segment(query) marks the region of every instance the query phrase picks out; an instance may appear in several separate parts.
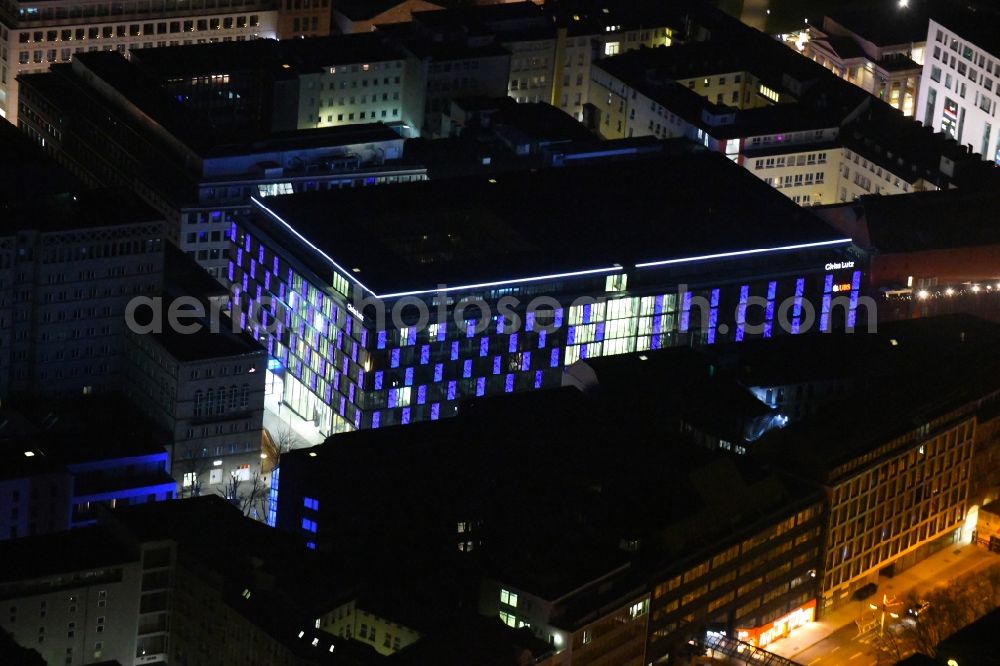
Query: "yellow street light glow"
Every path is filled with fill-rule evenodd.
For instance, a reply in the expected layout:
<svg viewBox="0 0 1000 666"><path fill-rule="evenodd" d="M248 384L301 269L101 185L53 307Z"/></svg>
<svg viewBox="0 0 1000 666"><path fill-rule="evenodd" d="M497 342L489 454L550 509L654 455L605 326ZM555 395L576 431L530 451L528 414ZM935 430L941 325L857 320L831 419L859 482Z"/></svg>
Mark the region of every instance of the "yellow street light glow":
<svg viewBox="0 0 1000 666"><path fill-rule="evenodd" d="M927 299L930 293L926 290L921 290L917 292L917 294L918 298L922 300Z"/></svg>
<svg viewBox="0 0 1000 666"><path fill-rule="evenodd" d="M945 290L945 294L948 296L952 296L955 293L953 288L952 290L950 287Z"/></svg>

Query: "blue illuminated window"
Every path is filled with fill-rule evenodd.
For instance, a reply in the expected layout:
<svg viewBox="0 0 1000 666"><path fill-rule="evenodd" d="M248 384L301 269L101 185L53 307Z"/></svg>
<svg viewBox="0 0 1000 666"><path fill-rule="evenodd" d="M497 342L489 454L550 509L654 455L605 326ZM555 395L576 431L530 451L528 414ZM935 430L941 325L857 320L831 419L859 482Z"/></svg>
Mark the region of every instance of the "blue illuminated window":
<svg viewBox="0 0 1000 666"><path fill-rule="evenodd" d="M434 403L431 405L430 416L431 420L436 420L439 418L440 410L440 403Z"/></svg>
<svg viewBox="0 0 1000 666"><path fill-rule="evenodd" d="M555 348L551 350L550 357L550 367L557 367L559 363L559 348Z"/></svg>
<svg viewBox="0 0 1000 666"><path fill-rule="evenodd" d="M423 405L426 401L426 385L422 385L418 387L417 394L417 404Z"/></svg>
<svg viewBox="0 0 1000 666"><path fill-rule="evenodd" d="M538 339L538 348L543 349L546 345L547 331L543 330L539 332Z"/></svg>
<svg viewBox="0 0 1000 666"><path fill-rule="evenodd" d="M485 389L486 381L485 377L481 377L476 379L476 396L483 396L485 393Z"/></svg>
<svg viewBox="0 0 1000 666"><path fill-rule="evenodd" d="M518 337L517 333L511 333L509 340L508 349L510 353L516 352L518 345Z"/></svg>
<svg viewBox="0 0 1000 666"><path fill-rule="evenodd" d="M383 371L376 371L375 373L374 386L375 390L380 390L383 385L383 379L384 375Z"/></svg>
<svg viewBox="0 0 1000 666"><path fill-rule="evenodd" d="M443 363L436 363L434 369L434 382L439 382L442 380L443 372Z"/></svg>
<svg viewBox="0 0 1000 666"><path fill-rule="evenodd" d="M394 388L390 388L388 391L388 407L392 408L396 407L397 401L398 389Z"/></svg>
<svg viewBox="0 0 1000 666"><path fill-rule="evenodd" d="M542 386L543 375L542 371L536 371L534 381L534 388L539 390Z"/></svg>
<svg viewBox="0 0 1000 666"><path fill-rule="evenodd" d="M401 419L402 424L410 424L410 417L411 409L408 407L402 410Z"/></svg>
<svg viewBox="0 0 1000 666"><path fill-rule="evenodd" d="M380 412L374 411L372 418L372 429L379 428L380 424Z"/></svg>
<svg viewBox="0 0 1000 666"><path fill-rule="evenodd" d="M400 349L396 348L391 350L390 363L390 367L394 368L398 367L400 362Z"/></svg>
<svg viewBox="0 0 1000 666"><path fill-rule="evenodd" d="M485 357L488 353L489 349L489 340L488 336L484 336L480 339L479 354L481 357Z"/></svg>
<svg viewBox="0 0 1000 666"><path fill-rule="evenodd" d="M303 497L303 503L304 507L311 510L318 511L319 504L317 499L312 498L308 497Z"/></svg>
<svg viewBox="0 0 1000 666"><path fill-rule="evenodd" d="M511 372L505 376L505 392L509 393L514 391L514 376Z"/></svg>
<svg viewBox="0 0 1000 666"><path fill-rule="evenodd" d="M303 529L310 532L315 533L317 532L317 522L303 517L301 524Z"/></svg>
<svg viewBox="0 0 1000 666"><path fill-rule="evenodd" d="M420 358L420 364L424 365L425 364L429 363L430 349L429 345L424 345L421 347Z"/></svg>
<svg viewBox="0 0 1000 666"><path fill-rule="evenodd" d="M455 400L456 394L457 383L454 379L448 382L447 393L447 400Z"/></svg>
<svg viewBox="0 0 1000 666"><path fill-rule="evenodd" d="M309 549L314 550L316 549L316 543L312 541L308 541L305 546Z"/></svg>
<svg viewBox="0 0 1000 666"><path fill-rule="evenodd" d="M467 378L471 377L472 369L472 360L466 360L463 364L463 378Z"/></svg>
<svg viewBox="0 0 1000 666"><path fill-rule="evenodd" d="M459 355L459 345L458 341L453 341L451 347L450 360L457 360Z"/></svg>
<svg viewBox="0 0 1000 666"><path fill-rule="evenodd" d="M494 356L493 363L493 374L496 375L500 374L501 370L501 356Z"/></svg>
<svg viewBox="0 0 1000 666"><path fill-rule="evenodd" d="M531 352L524 352L522 356L521 365L521 370L526 371L530 369L531 363Z"/></svg>
<svg viewBox="0 0 1000 666"><path fill-rule="evenodd" d="M413 381L414 369L411 367L405 369L404 378L404 385L409 386L413 385Z"/></svg>
<svg viewBox="0 0 1000 666"><path fill-rule="evenodd" d="M378 332L377 341L377 349L384 349L386 346L387 338L387 334L384 330Z"/></svg>
<svg viewBox="0 0 1000 666"><path fill-rule="evenodd" d="M534 327L535 314L533 310L526 313L525 324L524 331L533 331Z"/></svg>

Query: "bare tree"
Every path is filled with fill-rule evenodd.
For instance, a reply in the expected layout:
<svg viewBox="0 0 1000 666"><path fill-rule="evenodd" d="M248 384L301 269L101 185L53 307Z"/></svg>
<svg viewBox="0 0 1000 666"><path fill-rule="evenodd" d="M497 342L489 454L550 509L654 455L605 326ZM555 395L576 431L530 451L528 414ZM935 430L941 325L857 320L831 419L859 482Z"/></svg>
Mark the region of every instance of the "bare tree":
<svg viewBox="0 0 1000 666"><path fill-rule="evenodd" d="M267 456L267 460L271 463L268 469L272 469L278 467L280 463L280 458L282 454L295 448L300 445L300 438L288 425L282 425L273 436L268 432L263 444L263 451Z"/></svg>
<svg viewBox="0 0 1000 666"><path fill-rule="evenodd" d="M209 467L208 459L198 457L198 451L190 447L184 447L182 458L175 455L174 472L180 471L178 498L200 496L203 483L202 478ZM185 487L184 480L190 478L191 483Z"/></svg>
<svg viewBox="0 0 1000 666"><path fill-rule="evenodd" d="M267 485L259 473L255 472L246 484L235 474L231 474L226 484L218 490L219 494L237 508L246 516L262 521L266 520L269 494Z"/></svg>

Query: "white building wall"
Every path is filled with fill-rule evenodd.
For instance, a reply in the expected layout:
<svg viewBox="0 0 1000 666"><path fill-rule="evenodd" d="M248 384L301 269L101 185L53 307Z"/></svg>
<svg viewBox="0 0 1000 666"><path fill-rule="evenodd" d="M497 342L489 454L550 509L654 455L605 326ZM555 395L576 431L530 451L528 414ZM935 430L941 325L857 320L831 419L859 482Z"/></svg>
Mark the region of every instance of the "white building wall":
<svg viewBox="0 0 1000 666"><path fill-rule="evenodd" d="M996 116L1000 102L1000 58L962 37L936 21L930 20L916 116L917 120L937 131L948 133L960 143L983 155L984 159L995 161L1000 153L1000 119Z"/></svg>
<svg viewBox="0 0 1000 666"><path fill-rule="evenodd" d="M0 115L17 125L17 75L47 71L52 63L68 62L75 53L117 50L123 53L132 49L276 37L277 10L251 6L239 11L220 12L215 14L167 13L126 16L93 16L89 18L73 18L17 23L0 19ZM80 9L66 7L63 12Z"/></svg>

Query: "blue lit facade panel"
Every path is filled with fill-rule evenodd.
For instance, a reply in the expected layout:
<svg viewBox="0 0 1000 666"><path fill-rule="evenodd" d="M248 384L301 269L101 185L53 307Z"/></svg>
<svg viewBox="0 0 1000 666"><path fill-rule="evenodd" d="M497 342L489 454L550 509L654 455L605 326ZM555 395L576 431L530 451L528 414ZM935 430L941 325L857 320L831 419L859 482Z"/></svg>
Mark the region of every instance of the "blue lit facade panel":
<svg viewBox="0 0 1000 666"><path fill-rule="evenodd" d="M325 285L312 272L290 265L286 259L243 227L233 227L232 272L244 314L264 305L257 317L249 317L246 326L266 345L283 381L285 403L326 433L436 419L454 415L461 399L560 386L564 367L580 359L691 344L713 344L776 335L786 319L785 333L798 333L807 318L803 301L815 304L814 326L830 328L831 314L824 298L840 288L850 292L851 310L844 317L854 323L861 271L826 271L823 267L833 251L827 249L821 260L797 261L797 268L777 270L765 261L754 266L749 277L735 278L729 269L717 270L718 280L702 279L682 291L676 270L638 270L628 275L630 291L606 291L606 275L589 275L543 283L449 294L448 321L419 329L415 326L376 328L375 322L362 320L350 300L360 288L352 279L333 269L333 284ZM466 298L482 298L496 314L499 298L515 295L524 307L537 294L555 298L563 307L528 312L523 308L512 308L522 321L517 330L497 315L484 324L468 319L453 320L453 303ZM422 296L433 316L439 312L432 293ZM600 302L574 303L582 294ZM271 331L260 325L262 319L276 322Z"/></svg>

